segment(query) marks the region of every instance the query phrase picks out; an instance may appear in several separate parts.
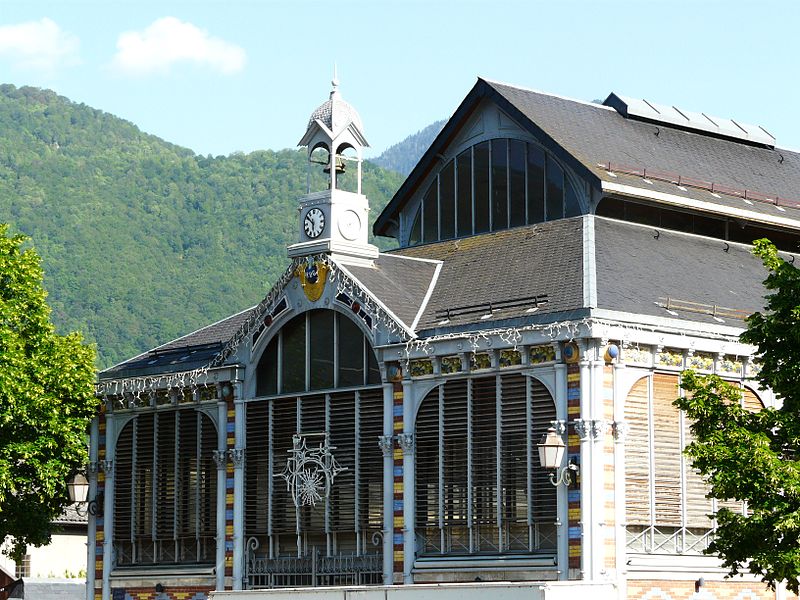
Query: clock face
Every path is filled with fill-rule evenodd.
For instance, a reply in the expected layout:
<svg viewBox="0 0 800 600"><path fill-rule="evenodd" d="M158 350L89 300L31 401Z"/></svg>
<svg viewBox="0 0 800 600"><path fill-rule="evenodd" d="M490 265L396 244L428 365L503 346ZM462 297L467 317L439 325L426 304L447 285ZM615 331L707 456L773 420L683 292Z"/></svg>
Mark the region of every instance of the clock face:
<svg viewBox="0 0 800 600"><path fill-rule="evenodd" d="M354 240L358 237L361 227L361 221L357 213L352 210L346 210L340 215L338 224L340 233L345 239L350 241Z"/></svg>
<svg viewBox="0 0 800 600"><path fill-rule="evenodd" d="M325 214L318 208L312 208L305 214L303 225L306 235L310 238L317 238L323 232L325 225Z"/></svg>

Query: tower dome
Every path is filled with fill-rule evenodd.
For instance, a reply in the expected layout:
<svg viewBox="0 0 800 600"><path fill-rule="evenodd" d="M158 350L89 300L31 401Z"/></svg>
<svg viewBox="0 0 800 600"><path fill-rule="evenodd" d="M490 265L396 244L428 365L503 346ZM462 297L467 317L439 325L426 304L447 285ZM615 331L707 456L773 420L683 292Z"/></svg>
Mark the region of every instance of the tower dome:
<svg viewBox="0 0 800 600"><path fill-rule="evenodd" d="M307 126L307 130L311 128L318 119L320 121L334 133L351 123L356 126L359 130L363 131L363 125L360 116L353 106L341 98L341 94L338 90L338 82L335 78L332 82L333 88L327 101L320 105L311 115Z"/></svg>
<svg viewBox="0 0 800 600"><path fill-rule="evenodd" d="M343 99L338 89L338 80L334 77L329 99L314 110L309 119L305 134L297 145L306 147L313 138L318 137L319 129L324 127L326 136L332 140L339 138L343 132L347 131L349 135L344 137L352 137L349 145L364 147L369 146L363 134L363 124L359 115L355 108Z"/></svg>

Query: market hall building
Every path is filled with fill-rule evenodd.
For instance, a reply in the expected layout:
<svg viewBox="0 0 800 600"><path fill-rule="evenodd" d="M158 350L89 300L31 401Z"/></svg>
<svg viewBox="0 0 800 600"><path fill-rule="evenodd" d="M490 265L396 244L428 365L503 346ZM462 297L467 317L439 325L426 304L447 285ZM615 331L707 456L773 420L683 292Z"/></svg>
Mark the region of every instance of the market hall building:
<svg viewBox="0 0 800 600"><path fill-rule="evenodd" d="M746 315L763 307L763 267L750 253L752 240L768 236L785 254L797 252L800 239L800 154L781 149L764 129L611 94L603 104L586 103L479 79L374 225L374 234L395 238L399 249L382 253L368 241L368 200L361 191L362 150L368 145L361 119L336 89L312 115L299 145L309 148L308 194L299 199L298 241L288 247L287 269L260 304L103 371L98 388L105 401L91 434L90 495L101 507L89 523L89 599L201 599L215 591L269 589L256 597L302 597L307 586L380 586L380 599L402 590L416 597L477 597L482 593L540 598L571 597L578 593L645 600L787 598L749 577L726 580L717 559L701 554L714 537L713 513L719 507L680 451L692 438L687 420L672 404L682 368L721 375L741 386L743 405L754 410L776 404L771 392L757 388L752 350L738 341ZM564 450L556 469L543 468L539 453L543 438Z"/></svg>

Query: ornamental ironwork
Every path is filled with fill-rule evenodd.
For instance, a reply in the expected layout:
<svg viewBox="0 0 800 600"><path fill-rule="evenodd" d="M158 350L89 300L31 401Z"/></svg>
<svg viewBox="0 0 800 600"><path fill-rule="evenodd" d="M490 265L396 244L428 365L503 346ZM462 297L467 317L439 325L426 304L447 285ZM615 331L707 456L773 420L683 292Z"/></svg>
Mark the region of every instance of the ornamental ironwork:
<svg viewBox="0 0 800 600"><path fill-rule="evenodd" d="M290 456L282 473L277 475L286 481L287 487L296 508L303 506L315 506L318 502L328 498L335 476L347 468L340 466L331 452L337 448L329 444L327 433L298 433L293 436L293 448L288 451ZM317 446L308 447L308 438L317 437L322 438Z"/></svg>

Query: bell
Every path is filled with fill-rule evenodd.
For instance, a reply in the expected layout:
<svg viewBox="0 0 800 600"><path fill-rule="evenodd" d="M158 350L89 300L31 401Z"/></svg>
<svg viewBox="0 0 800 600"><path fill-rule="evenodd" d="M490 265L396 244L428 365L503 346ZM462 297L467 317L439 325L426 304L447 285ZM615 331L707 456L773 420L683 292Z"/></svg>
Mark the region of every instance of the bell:
<svg viewBox="0 0 800 600"><path fill-rule="evenodd" d="M337 175L345 172L345 161L340 155L336 155L335 160L335 169ZM323 168L323 172L330 175L330 162Z"/></svg>

